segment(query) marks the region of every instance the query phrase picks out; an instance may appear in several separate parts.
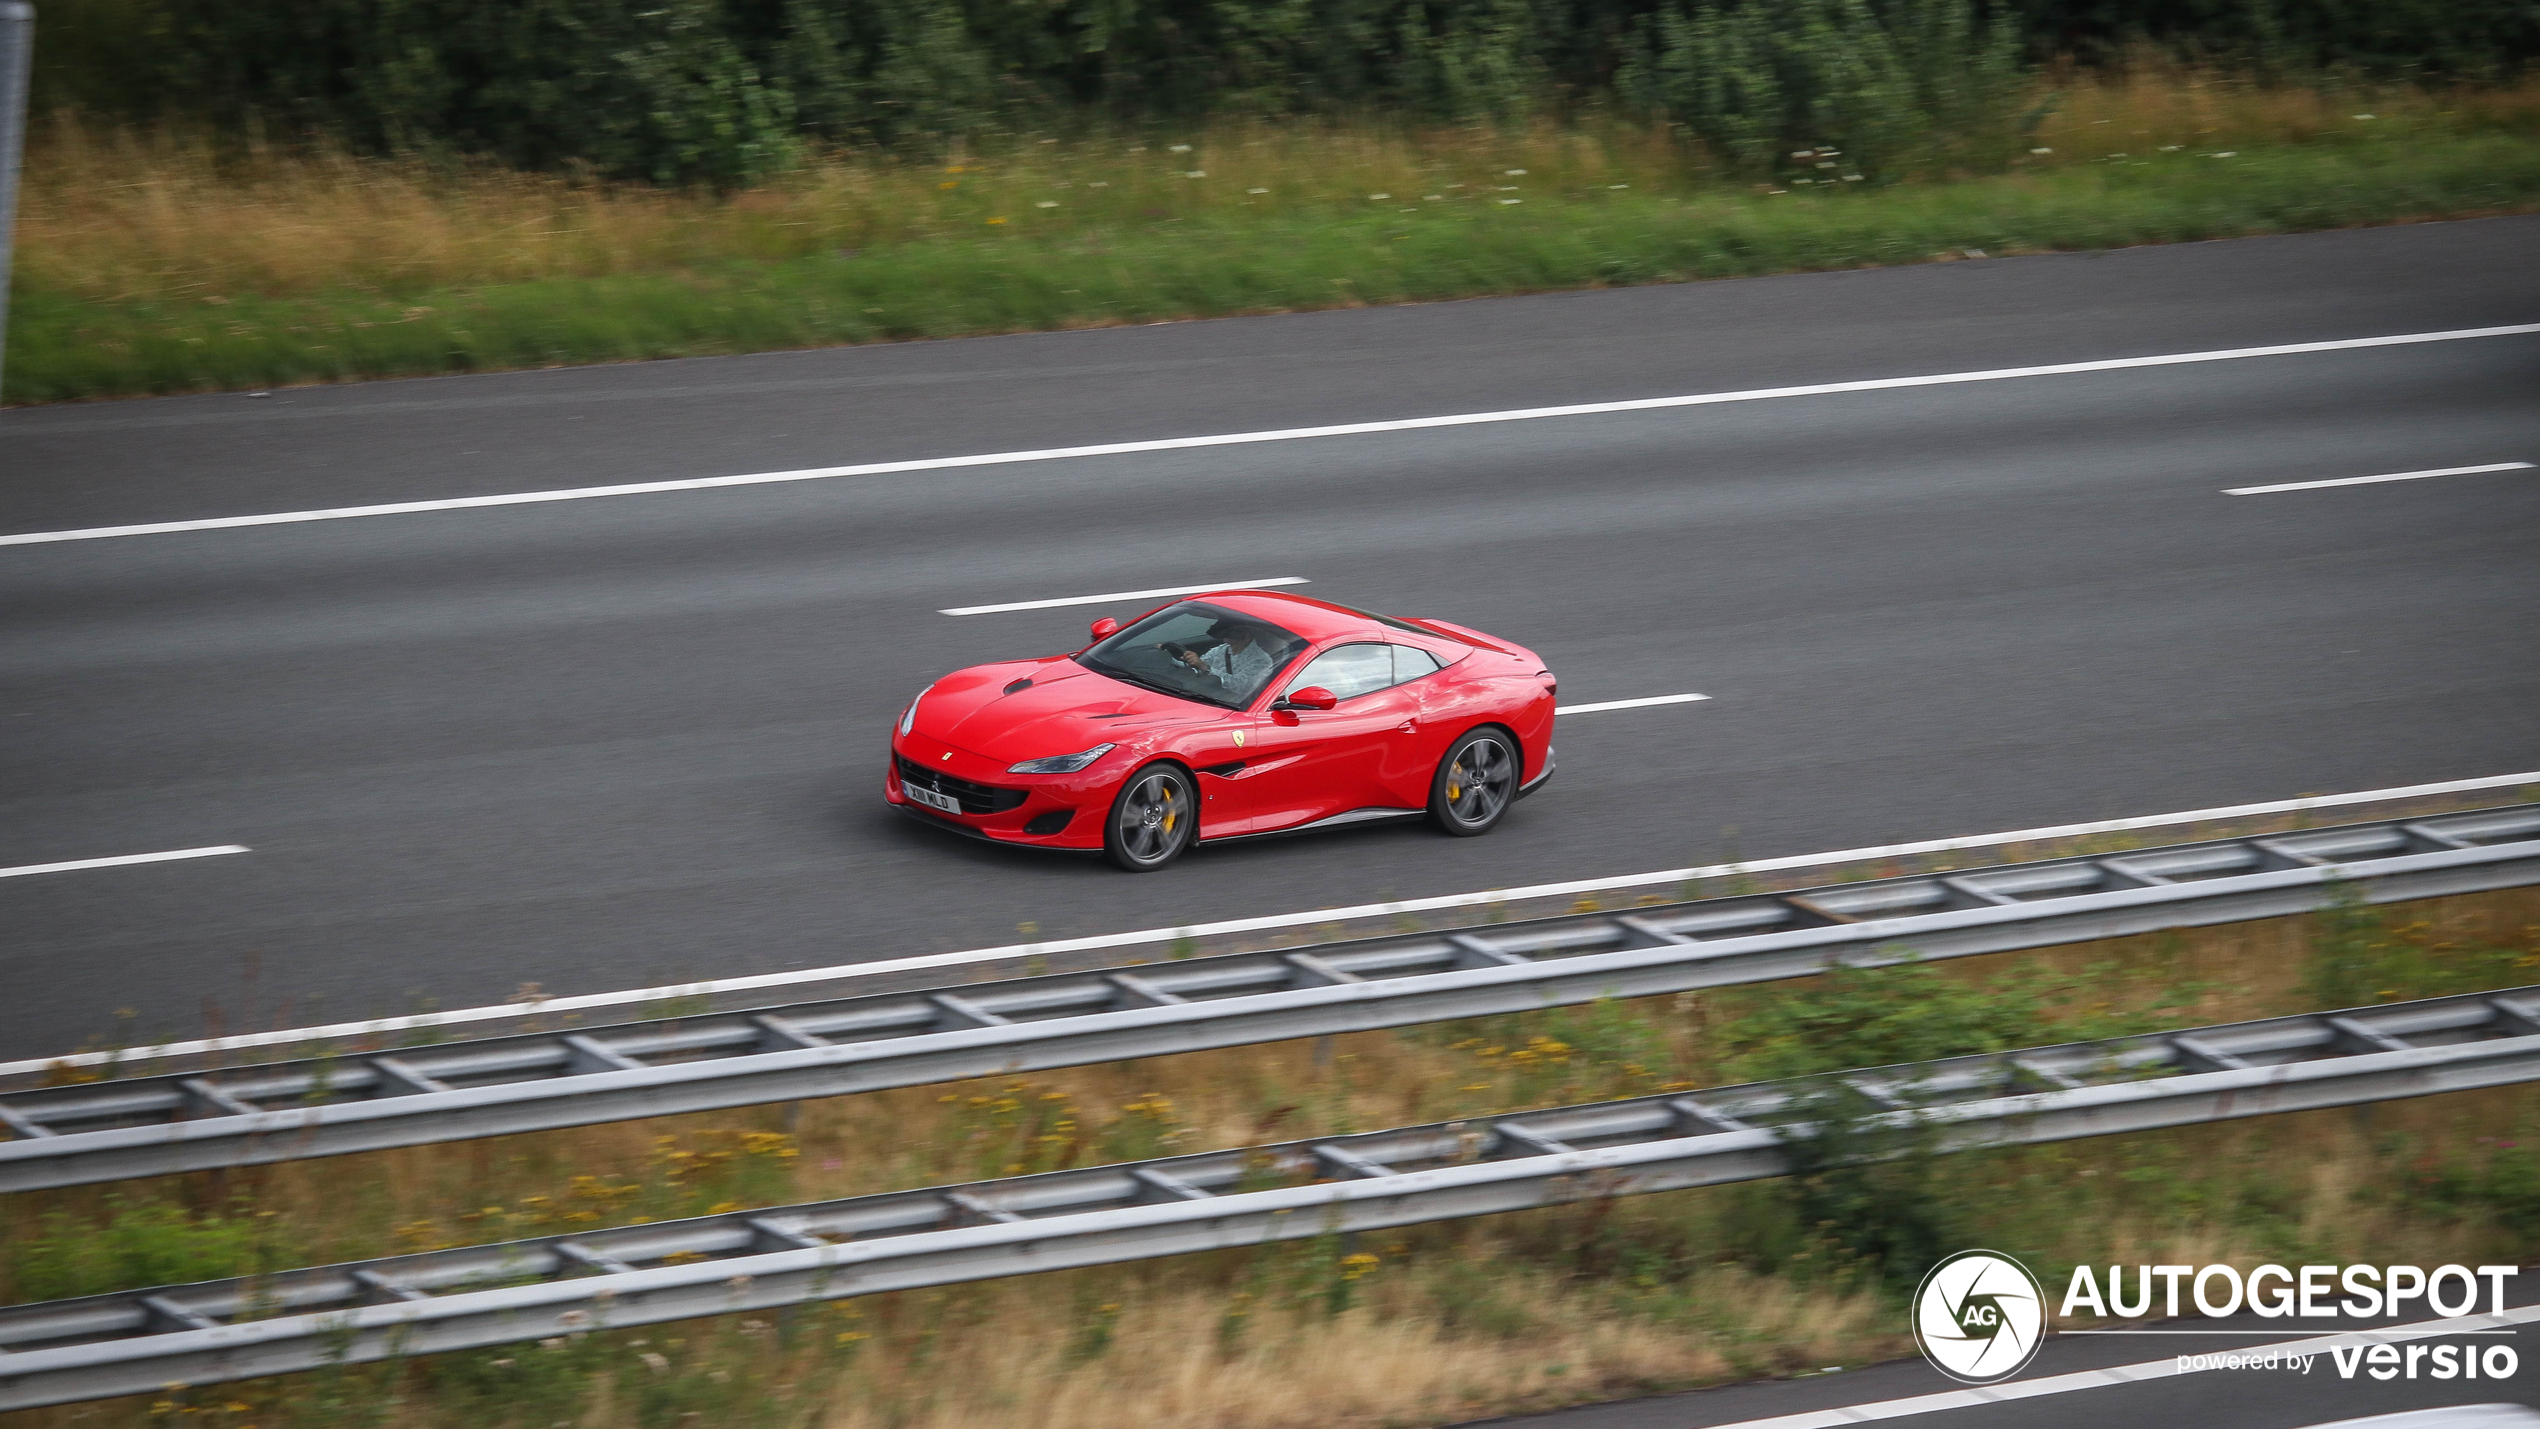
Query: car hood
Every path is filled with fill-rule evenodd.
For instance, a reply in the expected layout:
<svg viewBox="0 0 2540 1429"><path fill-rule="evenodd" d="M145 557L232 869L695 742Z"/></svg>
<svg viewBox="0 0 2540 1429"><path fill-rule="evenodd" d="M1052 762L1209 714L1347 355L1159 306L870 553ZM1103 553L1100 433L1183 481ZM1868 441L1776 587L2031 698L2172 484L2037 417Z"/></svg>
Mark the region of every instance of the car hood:
<svg viewBox="0 0 2540 1429"><path fill-rule="evenodd" d="M1105 743L1119 743L1160 723L1192 723L1217 718L1221 711L1108 678L1063 657L1051 660L1018 661L970 667L942 678L920 699L912 731L917 735L1003 763L1068 754Z"/></svg>

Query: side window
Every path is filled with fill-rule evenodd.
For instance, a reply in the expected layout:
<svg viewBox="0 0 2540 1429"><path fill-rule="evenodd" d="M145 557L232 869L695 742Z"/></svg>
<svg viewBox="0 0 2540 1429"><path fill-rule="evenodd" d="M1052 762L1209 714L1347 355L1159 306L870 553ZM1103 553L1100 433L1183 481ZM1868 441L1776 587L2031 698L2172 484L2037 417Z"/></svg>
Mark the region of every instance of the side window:
<svg viewBox="0 0 2540 1429"><path fill-rule="evenodd" d="M1404 683L1435 672L1444 667L1431 654L1419 648L1394 644L1391 648L1393 653L1393 678L1395 683Z"/></svg>
<svg viewBox="0 0 2540 1429"><path fill-rule="evenodd" d="M1286 685L1288 691L1314 686L1326 687L1339 701L1382 689L1394 683L1392 646L1369 643L1339 646L1317 657Z"/></svg>

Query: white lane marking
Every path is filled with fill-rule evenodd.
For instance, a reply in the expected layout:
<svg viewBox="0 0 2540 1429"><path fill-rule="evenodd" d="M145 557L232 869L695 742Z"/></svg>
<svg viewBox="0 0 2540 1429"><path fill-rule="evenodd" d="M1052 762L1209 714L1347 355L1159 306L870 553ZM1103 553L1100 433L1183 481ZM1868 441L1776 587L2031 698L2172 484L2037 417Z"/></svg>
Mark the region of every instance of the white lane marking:
<svg viewBox="0 0 2540 1429"><path fill-rule="evenodd" d="M1713 1429L1838 1429L1842 1426L1927 1414L2221 1370L2221 1363L2182 1367L2179 1355L2163 1359L2024 1381L2010 1382L1719 1425ZM2255 1345L2230 1352L2239 1355L2315 1356L2342 1349L2453 1334L2492 1332L2497 1326L2540 1321L2540 1306L2523 1306L2495 1314L2480 1314Z"/></svg>
<svg viewBox="0 0 2540 1429"><path fill-rule="evenodd" d="M1221 590L1273 588L1311 583L1307 577L1277 577L1263 579L1221 582L1094 595L943 609L938 612L950 616L967 616L1043 609L1079 605L1122 602Z"/></svg>
<svg viewBox="0 0 2540 1429"><path fill-rule="evenodd" d="M771 472L84 529L0 535L0 545L22 545L568 501L635 495L1229 446L1756 401L2114 371L2540 333L2538 323L1939 374L1295 428Z"/></svg>
<svg viewBox="0 0 2540 1429"><path fill-rule="evenodd" d="M1706 701L1712 697L1696 693L1687 693L1566 706L1556 706L1556 717L1635 708Z"/></svg>
<svg viewBox="0 0 2540 1429"><path fill-rule="evenodd" d="M2508 462L2378 475L2308 481L2225 489L2222 494L2238 496L2406 481L2462 475L2533 469L2533 462Z"/></svg>
<svg viewBox="0 0 2540 1429"><path fill-rule="evenodd" d="M648 1003L1061 953L1141 946L1214 935L1259 932L1398 914L1487 906L1497 903L1951 851L2540 783L2540 770L2520 773L1820 853L1307 911L592 994L268 1032L0 1063L0 1077L71 1066L375 1036L491 1020Z"/></svg>
<svg viewBox="0 0 2540 1429"><path fill-rule="evenodd" d="M7 878L100 868L136 865L244 853L251 851L246 845L222 845L142 854L126 855L23 866L0 868L0 878Z"/></svg>

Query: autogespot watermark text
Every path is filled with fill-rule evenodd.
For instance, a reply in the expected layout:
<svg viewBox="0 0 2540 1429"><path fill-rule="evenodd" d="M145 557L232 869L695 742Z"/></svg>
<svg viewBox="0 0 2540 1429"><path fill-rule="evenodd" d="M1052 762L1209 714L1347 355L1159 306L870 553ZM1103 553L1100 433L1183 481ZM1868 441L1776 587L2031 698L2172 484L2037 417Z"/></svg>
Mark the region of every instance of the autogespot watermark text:
<svg viewBox="0 0 2540 1429"><path fill-rule="evenodd" d="M2057 1315L2071 1331L2091 1332L2070 1322L2078 1317L2179 1318L2186 1307L2215 1320L2247 1312L2263 1318L2401 1318L2417 1313L2452 1320L2484 1313L2503 1315L2507 1280L2520 1272L2515 1266L2446 1264L2430 1270L2411 1265L2261 1265L2244 1273L2231 1265L2137 1265L2129 1281L2126 1266L2109 1266L2103 1283L2093 1266L2075 1267ZM2502 1343L2372 1343L2365 1329L2350 1343L2303 1354L2284 1346L2179 1354L2178 1372L2247 1369L2308 1374L2326 1364L2342 1379L2510 1379L2520 1368L2516 1348ZM2195 1330L2137 1330L2135 1334L2215 1333ZM2393 1327L2413 1339L2425 1331ZM2474 1336L2479 1331L2463 1326L2457 1333Z"/></svg>
<svg viewBox="0 0 2540 1429"><path fill-rule="evenodd" d="M2296 1354L2277 1349L2248 1351L2222 1351L2198 1354L2181 1354L2176 1357L2178 1373L2218 1370L2270 1370L2308 1374L2323 1357L2317 1354Z"/></svg>
<svg viewBox="0 0 2540 1429"><path fill-rule="evenodd" d="M2159 1298L2162 1316L2179 1317L2184 1283L2197 1313L2221 1319L2247 1310L2262 1317L2398 1317L2416 1301L2442 1318L2476 1314L2484 1278L2493 1314L2504 1313L2505 1281L2519 1273L2519 1267L2442 1265L2430 1272L2413 1265L2308 1265L2293 1269L2274 1264L2259 1265L2244 1275L2233 1266L2216 1264L2203 1266L2157 1265L2135 1266L2134 1295L2126 1295L2126 1266L2109 1266L2104 1298L2093 1266L2076 1266L2057 1315L2067 1320L2083 1309L2096 1316L2144 1317Z"/></svg>
<svg viewBox="0 0 2540 1429"><path fill-rule="evenodd" d="M2176 1355L2177 1373L2223 1370L2258 1370L2311 1374L2315 1368L2332 1367L2341 1378L2354 1379L2359 1371L2374 1380L2410 1379L2424 1379L2510 1379L2520 1367L2517 1353L2507 1345L2381 1344L2331 1348L2325 1353L2296 1353L2275 1349Z"/></svg>

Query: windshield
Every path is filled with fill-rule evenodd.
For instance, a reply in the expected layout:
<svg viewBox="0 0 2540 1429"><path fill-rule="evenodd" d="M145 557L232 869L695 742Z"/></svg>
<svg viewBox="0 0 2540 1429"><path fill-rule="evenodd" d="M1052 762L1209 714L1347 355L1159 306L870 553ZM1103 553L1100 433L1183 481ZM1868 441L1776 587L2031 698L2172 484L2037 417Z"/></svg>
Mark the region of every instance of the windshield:
<svg viewBox="0 0 2540 1429"><path fill-rule="evenodd" d="M1161 692L1225 708L1244 709L1310 642L1263 620L1199 602L1181 602L1118 632L1074 658L1098 673Z"/></svg>

